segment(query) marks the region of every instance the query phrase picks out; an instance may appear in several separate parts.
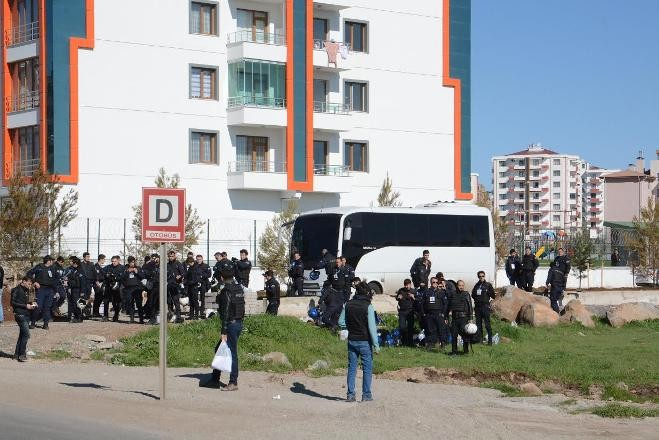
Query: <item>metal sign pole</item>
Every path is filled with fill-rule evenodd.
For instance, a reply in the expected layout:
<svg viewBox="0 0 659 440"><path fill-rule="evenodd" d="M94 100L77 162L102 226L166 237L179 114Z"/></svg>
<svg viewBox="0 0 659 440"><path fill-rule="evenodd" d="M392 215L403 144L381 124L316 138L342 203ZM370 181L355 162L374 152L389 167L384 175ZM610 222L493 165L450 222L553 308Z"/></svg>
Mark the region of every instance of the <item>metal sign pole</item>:
<svg viewBox="0 0 659 440"><path fill-rule="evenodd" d="M167 262L166 247L165 243L161 243L160 250L160 263L159 284L160 288L159 297L160 322L159 333L159 362L160 384L160 400L165 400L166 396L165 388L166 382L167 352L167 325L168 321L167 304Z"/></svg>

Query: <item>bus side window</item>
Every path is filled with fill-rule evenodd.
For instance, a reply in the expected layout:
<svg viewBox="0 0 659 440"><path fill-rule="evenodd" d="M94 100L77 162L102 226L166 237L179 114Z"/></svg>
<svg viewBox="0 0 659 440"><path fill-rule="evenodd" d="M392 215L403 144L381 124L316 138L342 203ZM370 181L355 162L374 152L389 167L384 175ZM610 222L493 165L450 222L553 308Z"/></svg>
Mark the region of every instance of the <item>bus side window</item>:
<svg viewBox="0 0 659 440"><path fill-rule="evenodd" d="M454 247L458 245L460 232L459 231L459 224L461 217L454 215L432 215L430 219L429 230L428 236L430 245L444 247Z"/></svg>

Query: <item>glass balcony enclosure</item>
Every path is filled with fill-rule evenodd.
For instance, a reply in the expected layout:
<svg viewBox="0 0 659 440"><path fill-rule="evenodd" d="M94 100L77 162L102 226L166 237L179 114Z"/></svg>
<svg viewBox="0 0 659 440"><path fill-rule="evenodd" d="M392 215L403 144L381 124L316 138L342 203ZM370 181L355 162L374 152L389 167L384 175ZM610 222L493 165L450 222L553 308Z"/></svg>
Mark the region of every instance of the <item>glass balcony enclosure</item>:
<svg viewBox="0 0 659 440"><path fill-rule="evenodd" d="M285 98L285 64L247 59L234 62L229 64L229 91L228 108L248 106L282 108L286 107Z"/></svg>

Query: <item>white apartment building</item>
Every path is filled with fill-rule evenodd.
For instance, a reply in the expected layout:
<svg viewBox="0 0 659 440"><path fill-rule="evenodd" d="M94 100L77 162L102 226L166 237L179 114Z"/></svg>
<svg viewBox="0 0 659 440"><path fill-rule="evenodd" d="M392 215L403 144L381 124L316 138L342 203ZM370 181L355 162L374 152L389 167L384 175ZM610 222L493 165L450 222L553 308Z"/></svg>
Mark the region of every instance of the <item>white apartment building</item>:
<svg viewBox="0 0 659 440"><path fill-rule="evenodd" d="M225 217L266 220L281 210L282 200L297 198L302 211L335 206L367 206L374 201L388 172L405 206L440 200L470 200L470 2L450 0L403 2L389 0L126 0L2 0L2 25L9 43L2 47L3 81L2 154L4 182L16 171L28 175L39 166L58 176L62 182L76 186L79 193L79 218L132 217L131 207L140 201L142 187L150 187L160 166L178 175L190 201L203 219ZM557 222L563 224L569 189L561 187ZM568 164L550 165L548 169L568 172Z"/></svg>
<svg viewBox="0 0 659 440"><path fill-rule="evenodd" d="M577 156L558 153L533 143L527 149L506 155L492 157L493 187L494 202L501 216L513 225L516 234L534 237L546 230L573 231L582 226L583 218L582 206L583 200L582 176L584 171L583 161Z"/></svg>
<svg viewBox="0 0 659 440"><path fill-rule="evenodd" d="M605 189L606 183L604 177L606 175L620 170L610 170L601 168L589 163L583 163L582 186L582 204L583 218L586 225L590 231L592 237L595 237L602 232L605 218L604 213L606 192Z"/></svg>

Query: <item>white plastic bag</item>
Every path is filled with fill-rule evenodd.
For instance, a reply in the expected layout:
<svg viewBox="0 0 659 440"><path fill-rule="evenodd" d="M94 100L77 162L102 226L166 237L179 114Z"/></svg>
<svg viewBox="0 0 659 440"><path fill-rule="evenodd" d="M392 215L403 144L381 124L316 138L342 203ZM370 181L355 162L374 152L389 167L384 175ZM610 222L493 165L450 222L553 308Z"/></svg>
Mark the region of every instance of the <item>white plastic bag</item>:
<svg viewBox="0 0 659 440"><path fill-rule="evenodd" d="M230 372L232 367L232 358L231 351L228 346L227 342L222 342L219 347L216 353L212 362L212 368L221 371L226 372Z"/></svg>

